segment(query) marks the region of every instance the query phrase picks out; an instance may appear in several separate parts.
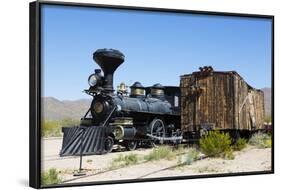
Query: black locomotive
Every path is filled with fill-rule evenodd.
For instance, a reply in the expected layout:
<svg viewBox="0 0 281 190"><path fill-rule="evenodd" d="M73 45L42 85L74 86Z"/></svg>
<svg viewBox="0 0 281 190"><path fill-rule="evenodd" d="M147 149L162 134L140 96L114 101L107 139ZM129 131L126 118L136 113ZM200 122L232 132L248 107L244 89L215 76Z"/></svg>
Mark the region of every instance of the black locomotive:
<svg viewBox="0 0 281 190"><path fill-rule="evenodd" d="M180 131L180 114L178 110L178 106L173 106L176 95L178 97L179 87L167 87L167 89L178 89L177 91L172 91L175 93L164 94L165 87L158 83L150 87L144 88L140 82L136 82L130 87L131 91L129 95L121 88L115 93L113 86L113 75L115 71L124 61L124 56L120 51L111 49L99 49L93 54L93 58L103 71L104 75L103 76L100 69L96 69L94 74L90 75L88 79L88 82L90 86L85 92L93 97L92 103L86 115L81 121L81 126L96 127L102 127L106 128L105 133L106 138L105 143L105 148L107 152L111 151L114 144L118 143L123 145L129 150L134 150L138 144L143 143L151 146L155 143L162 143L165 141L171 141L179 144L182 138Z"/></svg>

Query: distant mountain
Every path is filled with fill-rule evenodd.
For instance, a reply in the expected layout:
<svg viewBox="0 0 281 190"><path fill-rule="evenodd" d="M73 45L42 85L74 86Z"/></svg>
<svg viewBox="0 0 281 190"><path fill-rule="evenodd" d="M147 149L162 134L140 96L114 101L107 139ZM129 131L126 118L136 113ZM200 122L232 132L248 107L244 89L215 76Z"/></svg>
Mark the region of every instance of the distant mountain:
<svg viewBox="0 0 281 190"><path fill-rule="evenodd" d="M272 100L271 88L266 87L268 88L264 88L260 89L264 92L264 96L265 110L265 115L267 116L271 116L271 98Z"/></svg>
<svg viewBox="0 0 281 190"><path fill-rule="evenodd" d="M51 97L45 97L43 98L42 99L43 103L42 108L43 106L43 117L47 120L56 120L69 119L80 120L80 118L84 116L90 106L91 102L91 99L83 99L71 101L67 100L61 101L55 98Z"/></svg>

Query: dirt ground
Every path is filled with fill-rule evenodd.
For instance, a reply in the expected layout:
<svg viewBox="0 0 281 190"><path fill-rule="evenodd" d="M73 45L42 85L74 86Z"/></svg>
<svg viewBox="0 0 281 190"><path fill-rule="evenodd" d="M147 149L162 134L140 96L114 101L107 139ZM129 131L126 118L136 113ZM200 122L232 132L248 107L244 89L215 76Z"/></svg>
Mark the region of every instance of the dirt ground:
<svg viewBox="0 0 281 190"><path fill-rule="evenodd" d="M250 146L239 152L234 152L235 158L234 160L227 160L219 158L207 158L193 162L192 164L179 167L172 167L177 165L178 158L171 161L166 160L154 161L129 166L114 170L109 168L113 159L118 157L120 154L127 155L133 153L142 156L149 154L152 149L138 149L134 151L116 151L109 154L103 155L83 156L83 169L86 169L86 176L80 177L73 177L73 171L79 169L79 157L59 157L59 151L61 147L62 139L60 138L49 138L47 139L42 139L42 170L44 171L54 167L59 171L64 183L86 182L129 179L153 178L157 177L186 176L208 174L214 174L229 173L242 172L263 171L271 169L271 148L260 149Z"/></svg>

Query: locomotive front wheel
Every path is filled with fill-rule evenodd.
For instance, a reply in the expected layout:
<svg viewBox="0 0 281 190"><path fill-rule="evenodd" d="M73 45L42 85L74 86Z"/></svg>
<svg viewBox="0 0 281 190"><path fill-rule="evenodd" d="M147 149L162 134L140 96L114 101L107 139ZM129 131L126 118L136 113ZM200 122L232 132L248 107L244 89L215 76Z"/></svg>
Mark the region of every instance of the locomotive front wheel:
<svg viewBox="0 0 281 190"><path fill-rule="evenodd" d="M128 151L132 151L136 149L137 145L137 142L135 141L125 141L124 143L126 148Z"/></svg>
<svg viewBox="0 0 281 190"><path fill-rule="evenodd" d="M105 150L108 154L109 153L112 151L114 143L114 141L112 137L108 136L105 140L104 145L105 143Z"/></svg>
<svg viewBox="0 0 281 190"><path fill-rule="evenodd" d="M161 119L155 118L150 124L151 134L152 136L160 138L161 137L165 137L165 127L164 123ZM163 140L158 140L156 138L154 142L162 144L164 143Z"/></svg>

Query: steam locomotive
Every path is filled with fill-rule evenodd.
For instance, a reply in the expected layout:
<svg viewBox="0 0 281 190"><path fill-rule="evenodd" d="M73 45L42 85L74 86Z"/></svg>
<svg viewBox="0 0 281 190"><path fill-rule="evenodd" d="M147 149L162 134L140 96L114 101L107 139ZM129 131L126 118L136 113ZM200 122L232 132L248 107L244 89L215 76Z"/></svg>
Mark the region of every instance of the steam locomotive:
<svg viewBox="0 0 281 190"><path fill-rule="evenodd" d="M93 97L91 105L87 113L81 120L81 125L91 127L102 127L106 128L105 133L106 138L104 142L106 152L111 152L114 144L121 144L129 150L134 150L139 142L152 146L156 143L162 143L165 141L170 141L174 143L180 143L182 138L180 131L180 122L179 103L174 101L176 95L178 99L175 101L179 101L179 87L167 87L168 94L164 94L165 87L158 83L150 87L145 87L139 82L135 82L130 88L131 90L129 96L126 91L123 83L117 92L118 93L114 93L113 84L113 75L115 71L124 61L125 56L120 51L112 49L100 49L93 53L93 58L103 71L103 76L100 69L96 69L94 73L89 76L88 81L90 88L84 91ZM173 106L176 102L178 106Z"/></svg>

